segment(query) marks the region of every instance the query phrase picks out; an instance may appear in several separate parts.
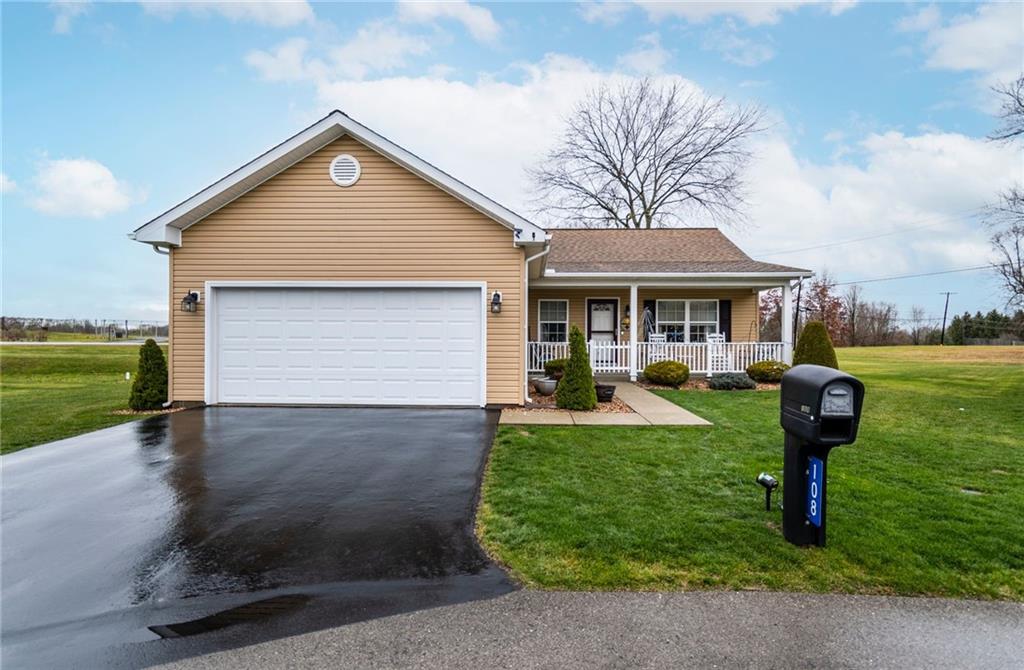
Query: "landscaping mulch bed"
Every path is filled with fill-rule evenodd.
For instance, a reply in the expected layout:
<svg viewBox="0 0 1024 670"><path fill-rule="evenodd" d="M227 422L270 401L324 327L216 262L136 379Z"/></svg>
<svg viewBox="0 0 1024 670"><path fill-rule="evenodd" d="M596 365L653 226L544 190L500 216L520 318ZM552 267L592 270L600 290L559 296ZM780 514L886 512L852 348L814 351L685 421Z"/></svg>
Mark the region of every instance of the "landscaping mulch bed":
<svg viewBox="0 0 1024 670"><path fill-rule="evenodd" d="M706 391L711 391L707 384L707 378L702 375L697 377L692 377L684 384L677 389L673 387L654 384L639 379L636 384L641 387L648 390L683 390ZM779 384L756 383L756 391L768 391L777 390L781 387Z"/></svg>
<svg viewBox="0 0 1024 670"><path fill-rule="evenodd" d="M542 396L538 394L531 395L532 402L526 404L524 408L531 411L563 411L556 407L555 396ZM597 407L593 411L597 413L635 413L632 409L616 395L610 402L598 402Z"/></svg>

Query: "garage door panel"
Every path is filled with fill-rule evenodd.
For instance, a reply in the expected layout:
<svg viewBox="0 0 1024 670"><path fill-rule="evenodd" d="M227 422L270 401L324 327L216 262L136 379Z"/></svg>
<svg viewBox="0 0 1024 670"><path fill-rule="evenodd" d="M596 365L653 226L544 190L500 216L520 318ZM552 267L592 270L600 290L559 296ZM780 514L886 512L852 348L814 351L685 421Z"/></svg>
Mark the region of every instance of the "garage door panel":
<svg viewBox="0 0 1024 670"><path fill-rule="evenodd" d="M481 405L482 345L480 338L482 306L479 289L391 289L333 288L299 289L216 289L216 401L229 403L400 404Z"/></svg>

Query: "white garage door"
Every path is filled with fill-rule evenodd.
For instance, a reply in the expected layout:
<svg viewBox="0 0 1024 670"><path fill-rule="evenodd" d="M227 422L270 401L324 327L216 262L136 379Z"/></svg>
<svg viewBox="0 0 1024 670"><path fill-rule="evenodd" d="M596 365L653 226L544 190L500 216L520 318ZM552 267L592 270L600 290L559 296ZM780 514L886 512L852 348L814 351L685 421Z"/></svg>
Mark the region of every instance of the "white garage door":
<svg viewBox="0 0 1024 670"><path fill-rule="evenodd" d="M482 301L480 288L216 288L213 309L215 316L215 386L211 393L219 403L290 404L482 405Z"/></svg>

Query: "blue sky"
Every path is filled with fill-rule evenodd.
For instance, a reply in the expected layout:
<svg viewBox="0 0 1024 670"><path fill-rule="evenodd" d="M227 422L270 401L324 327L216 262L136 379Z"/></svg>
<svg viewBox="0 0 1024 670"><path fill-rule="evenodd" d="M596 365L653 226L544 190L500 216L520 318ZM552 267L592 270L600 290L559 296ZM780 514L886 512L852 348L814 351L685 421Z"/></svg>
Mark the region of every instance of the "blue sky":
<svg viewBox="0 0 1024 670"><path fill-rule="evenodd" d="M839 282L983 265L989 258L985 234L972 215L1002 188L1024 178L1020 151L986 142L996 104L987 88L1024 70L1024 7L1014 4L737 3L395 4L211 3L2 4L3 314L90 318L167 318L166 260L127 238L126 233L337 107L513 208L528 209L530 193L522 169L540 157L559 131L561 119L586 90L603 82L645 75L694 86L706 94L764 106L772 123L754 147L757 156L749 171L748 221L726 232L753 256L829 271ZM906 317L912 304L941 315L941 290L955 291L953 310L986 310L1003 305L989 272L964 273L864 285L868 298L895 302ZM821 246L865 236L872 239L834 246Z"/></svg>

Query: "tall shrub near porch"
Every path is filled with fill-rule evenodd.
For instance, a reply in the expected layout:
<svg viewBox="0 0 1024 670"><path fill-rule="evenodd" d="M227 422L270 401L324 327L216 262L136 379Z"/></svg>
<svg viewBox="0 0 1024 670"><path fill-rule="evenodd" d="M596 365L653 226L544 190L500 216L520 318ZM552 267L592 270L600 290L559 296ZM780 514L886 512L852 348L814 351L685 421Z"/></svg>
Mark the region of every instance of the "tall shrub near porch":
<svg viewBox="0 0 1024 670"><path fill-rule="evenodd" d="M838 369L838 363L832 342L824 323L820 321L811 321L806 324L798 340L793 357L793 366L803 364L814 364Z"/></svg>
<svg viewBox="0 0 1024 670"><path fill-rule="evenodd" d="M574 325L570 328L569 341L570 356L562 378L556 389L556 403L559 408L574 410L593 410L597 404L597 399L593 376L585 339L579 328Z"/></svg>

